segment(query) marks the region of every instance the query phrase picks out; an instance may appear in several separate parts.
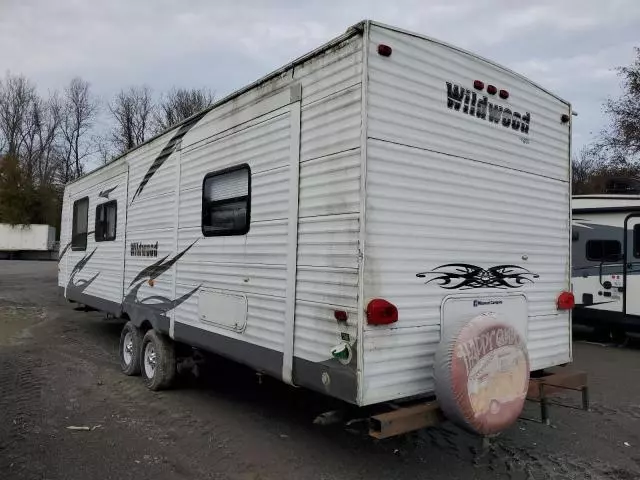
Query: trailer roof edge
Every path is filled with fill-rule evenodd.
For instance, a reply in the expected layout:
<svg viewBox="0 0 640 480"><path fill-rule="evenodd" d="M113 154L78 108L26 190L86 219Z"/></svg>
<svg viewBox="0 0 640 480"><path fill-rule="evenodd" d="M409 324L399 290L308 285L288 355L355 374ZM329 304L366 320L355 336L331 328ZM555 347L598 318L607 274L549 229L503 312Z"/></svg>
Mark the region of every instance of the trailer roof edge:
<svg viewBox="0 0 640 480"><path fill-rule="evenodd" d="M283 66L227 95L214 103L205 109L200 111L152 137L133 148L119 155L105 164L100 166L95 169L64 185L66 186L71 185L88 176L107 167L112 165L138 149L152 142L162 136L186 123L196 116L205 114L272 79L324 52L334 47L355 36L362 34L364 26L369 20L363 20L346 29L344 33L334 38L315 49L289 62Z"/></svg>

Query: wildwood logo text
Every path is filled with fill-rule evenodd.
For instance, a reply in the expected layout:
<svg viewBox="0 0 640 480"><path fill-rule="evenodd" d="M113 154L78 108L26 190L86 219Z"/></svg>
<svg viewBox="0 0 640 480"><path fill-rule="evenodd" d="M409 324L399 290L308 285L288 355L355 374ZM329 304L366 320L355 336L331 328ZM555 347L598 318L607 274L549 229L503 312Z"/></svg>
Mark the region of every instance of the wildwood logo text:
<svg viewBox="0 0 640 480"><path fill-rule="evenodd" d="M510 108L489 102L489 97L482 95L456 84L450 82L446 82L447 97L447 108L479 118L528 135L532 115L528 112L522 113L514 111Z"/></svg>

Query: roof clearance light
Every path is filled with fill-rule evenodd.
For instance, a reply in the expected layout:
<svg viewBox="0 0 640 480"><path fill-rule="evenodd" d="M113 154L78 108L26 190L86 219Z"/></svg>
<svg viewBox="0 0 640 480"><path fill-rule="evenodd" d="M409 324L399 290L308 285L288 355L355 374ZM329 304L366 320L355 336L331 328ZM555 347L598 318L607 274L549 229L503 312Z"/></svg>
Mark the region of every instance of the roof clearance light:
<svg viewBox="0 0 640 480"><path fill-rule="evenodd" d="M492 94L490 95L494 95L498 92L497 87L496 87L492 85L488 85L487 88L487 93Z"/></svg>
<svg viewBox="0 0 640 480"><path fill-rule="evenodd" d="M475 80L474 83L474 88L478 90L483 90L484 88L484 84L483 82L479 80Z"/></svg>
<svg viewBox="0 0 640 480"><path fill-rule="evenodd" d="M507 99L509 96L509 92L503 89L499 91L499 97L503 99Z"/></svg>
<svg viewBox="0 0 640 480"><path fill-rule="evenodd" d="M367 319L367 323L373 325L385 325L397 322L398 318L398 310L396 306L383 299L374 299L369 302L366 311Z"/></svg>
<svg viewBox="0 0 640 480"><path fill-rule="evenodd" d="M392 53L392 49L390 46L383 44L379 44L377 48L378 54L385 57L389 57Z"/></svg>
<svg viewBox="0 0 640 480"><path fill-rule="evenodd" d="M572 310L575 306L575 300L574 296L572 292L564 291L558 296L557 303L557 308L560 310Z"/></svg>

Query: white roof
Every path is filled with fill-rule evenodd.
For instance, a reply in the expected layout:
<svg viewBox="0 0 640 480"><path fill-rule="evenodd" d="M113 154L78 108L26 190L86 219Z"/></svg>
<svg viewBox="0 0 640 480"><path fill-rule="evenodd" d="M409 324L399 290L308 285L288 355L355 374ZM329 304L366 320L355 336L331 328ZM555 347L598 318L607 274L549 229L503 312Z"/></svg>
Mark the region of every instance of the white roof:
<svg viewBox="0 0 640 480"><path fill-rule="evenodd" d="M595 210L600 209L604 210L617 209L632 209L636 208L640 209L640 195L630 194L598 194L596 195L575 195L572 199L572 209L575 210L586 209Z"/></svg>

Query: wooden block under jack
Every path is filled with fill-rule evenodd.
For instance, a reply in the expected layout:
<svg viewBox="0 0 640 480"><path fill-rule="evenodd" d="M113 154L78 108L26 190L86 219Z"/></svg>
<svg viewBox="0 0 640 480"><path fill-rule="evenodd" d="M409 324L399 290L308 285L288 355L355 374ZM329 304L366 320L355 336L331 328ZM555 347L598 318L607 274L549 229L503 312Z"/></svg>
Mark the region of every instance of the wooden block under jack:
<svg viewBox="0 0 640 480"><path fill-rule="evenodd" d="M391 411L372 416L370 419L370 426L369 435L378 439L382 439L391 437L439 424L444 420L444 416L438 405L435 401L419 404L404 407L401 407Z"/></svg>

